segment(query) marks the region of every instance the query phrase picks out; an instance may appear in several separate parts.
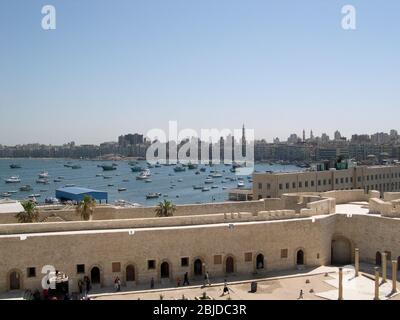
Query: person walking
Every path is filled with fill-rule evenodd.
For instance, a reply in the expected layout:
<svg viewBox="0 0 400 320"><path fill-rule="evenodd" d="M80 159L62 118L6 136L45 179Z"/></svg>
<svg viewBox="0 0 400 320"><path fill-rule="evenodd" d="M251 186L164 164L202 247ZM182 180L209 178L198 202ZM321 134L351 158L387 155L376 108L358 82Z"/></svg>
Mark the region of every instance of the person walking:
<svg viewBox="0 0 400 320"><path fill-rule="evenodd" d="M225 296L225 294L231 295L230 294L226 279L224 279L224 285L223 292L221 296Z"/></svg>
<svg viewBox="0 0 400 320"><path fill-rule="evenodd" d="M150 288L153 289L154 289L154 279L152 276L150 283Z"/></svg>
<svg viewBox="0 0 400 320"><path fill-rule="evenodd" d="M303 291L301 288L299 295L298 300L301 299L303 299Z"/></svg>
<svg viewBox="0 0 400 320"><path fill-rule="evenodd" d="M189 285L188 274L188 273L187 271L184 275L184 280L183 285L187 284L188 285Z"/></svg>
<svg viewBox="0 0 400 320"><path fill-rule="evenodd" d="M212 285L210 283L208 271L205 272L204 281L204 286L208 285L208 286Z"/></svg>

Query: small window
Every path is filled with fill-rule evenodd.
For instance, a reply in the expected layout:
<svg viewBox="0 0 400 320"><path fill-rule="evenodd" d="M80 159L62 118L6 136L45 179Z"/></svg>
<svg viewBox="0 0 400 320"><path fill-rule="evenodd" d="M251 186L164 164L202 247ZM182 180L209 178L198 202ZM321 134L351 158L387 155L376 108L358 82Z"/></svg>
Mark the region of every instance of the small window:
<svg viewBox="0 0 400 320"><path fill-rule="evenodd" d="M290 184L288 183L286 183L286 189L289 189L290 188Z"/></svg>
<svg viewBox="0 0 400 320"><path fill-rule="evenodd" d="M119 262L113 262L112 265L112 272L120 272L121 270L121 263Z"/></svg>
<svg viewBox="0 0 400 320"><path fill-rule="evenodd" d="M222 256L220 255L214 255L214 264L217 265L222 264Z"/></svg>
<svg viewBox="0 0 400 320"><path fill-rule="evenodd" d="M320 254L318 252L317 254L317 259L319 259L320 258Z"/></svg>
<svg viewBox="0 0 400 320"><path fill-rule="evenodd" d="M252 260L252 253L250 252L246 253L245 253L244 257L245 255L245 262L251 262Z"/></svg>
<svg viewBox="0 0 400 320"><path fill-rule="evenodd" d="M323 180L323 184L325 187L326 183L326 179Z"/></svg>
<svg viewBox="0 0 400 320"><path fill-rule="evenodd" d="M292 188L295 189L296 187L296 183L294 181L292 184Z"/></svg>
<svg viewBox="0 0 400 320"><path fill-rule="evenodd" d="M347 176L345 179L346 184L347 183L349 182L349 178Z"/></svg>
<svg viewBox="0 0 400 320"><path fill-rule="evenodd" d="M308 187L308 181L305 181L305 187Z"/></svg>
<svg viewBox="0 0 400 320"><path fill-rule="evenodd" d="M314 185L314 180L312 180L311 183L311 187L315 186Z"/></svg>
<svg viewBox="0 0 400 320"><path fill-rule="evenodd" d="M302 188L302 182L300 180L299 184L299 188Z"/></svg>
<svg viewBox="0 0 400 320"><path fill-rule="evenodd" d="M36 268L34 267L30 267L28 268L27 269L27 277L30 278L36 277Z"/></svg>
<svg viewBox="0 0 400 320"><path fill-rule="evenodd" d="M154 260L148 260L148 267L149 271L151 269L155 269L156 267L156 261Z"/></svg>
<svg viewBox="0 0 400 320"><path fill-rule="evenodd" d="M85 273L85 265L83 264L78 264L76 267L77 273L80 274Z"/></svg>
<svg viewBox="0 0 400 320"><path fill-rule="evenodd" d="M181 267L188 267L189 265L189 259L188 257L184 257L182 258L181 259Z"/></svg>
<svg viewBox="0 0 400 320"><path fill-rule="evenodd" d="M279 188L281 191L283 187L282 184L279 184Z"/></svg>
<svg viewBox="0 0 400 320"><path fill-rule="evenodd" d="M318 186L322 185L321 184L321 180L318 180Z"/></svg>
<svg viewBox="0 0 400 320"><path fill-rule="evenodd" d="M281 249L281 258L283 259L288 257L288 249Z"/></svg>
<svg viewBox="0 0 400 320"><path fill-rule="evenodd" d="M335 180L336 185L337 184L339 184L339 179L337 177Z"/></svg>
<svg viewBox="0 0 400 320"><path fill-rule="evenodd" d="M269 191L271 186L269 182L267 185L267 191L268 189Z"/></svg>
<svg viewBox="0 0 400 320"><path fill-rule="evenodd" d="M258 188L261 189L262 189L262 183L258 183Z"/></svg>

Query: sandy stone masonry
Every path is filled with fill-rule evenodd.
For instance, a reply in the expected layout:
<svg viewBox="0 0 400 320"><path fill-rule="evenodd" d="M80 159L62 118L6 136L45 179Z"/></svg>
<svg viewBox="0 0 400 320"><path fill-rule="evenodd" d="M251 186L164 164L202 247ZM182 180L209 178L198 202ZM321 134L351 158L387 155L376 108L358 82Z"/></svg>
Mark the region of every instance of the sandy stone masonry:
<svg viewBox="0 0 400 320"><path fill-rule="evenodd" d="M89 276L95 286L112 286L116 276L121 277L123 285L134 288L138 284L147 284L153 277L156 282L170 282L173 286L179 277L182 281L184 272L189 272L189 277L203 279L204 271L208 271L211 277L235 275L254 275L276 270L302 269L304 265L317 266L353 263L357 251L357 260L374 263L386 258L388 266L400 256L400 246L396 240L400 226L400 219L389 218L384 214L377 214L374 205L378 200L379 192L371 191L367 194L362 190L350 190L312 193L283 194L281 198L244 202L179 206L174 217L156 218L153 208L118 209L111 207L97 208L95 214L97 220L84 222L79 220L73 211L42 211L41 216L58 217L64 221L29 224L18 224L6 217L0 227L0 291L8 291L12 289L40 288L42 277L41 270L44 265L52 265L69 276L72 291L77 291L77 282L85 275ZM358 209L369 204L374 214L364 213ZM336 209L343 204L346 212ZM363 205L346 203L363 201ZM389 194L390 199L395 199L397 195Z"/></svg>

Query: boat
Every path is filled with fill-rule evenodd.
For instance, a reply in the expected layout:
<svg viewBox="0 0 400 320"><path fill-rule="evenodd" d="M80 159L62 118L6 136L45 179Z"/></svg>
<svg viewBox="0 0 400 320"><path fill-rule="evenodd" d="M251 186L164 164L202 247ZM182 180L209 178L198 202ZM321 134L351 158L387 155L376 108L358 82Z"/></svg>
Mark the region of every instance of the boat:
<svg viewBox="0 0 400 320"><path fill-rule="evenodd" d="M210 188L207 187L203 187L202 190L202 192L210 191Z"/></svg>
<svg viewBox="0 0 400 320"><path fill-rule="evenodd" d="M151 174L150 170L146 169L144 170L137 176L136 177L137 180L144 180L148 179L151 175Z"/></svg>
<svg viewBox="0 0 400 320"><path fill-rule="evenodd" d="M66 184L65 187L75 187L75 184Z"/></svg>
<svg viewBox="0 0 400 320"><path fill-rule="evenodd" d="M156 165L155 163L155 168L161 168L162 167L161 164L157 163Z"/></svg>
<svg viewBox="0 0 400 320"><path fill-rule="evenodd" d="M207 178L205 181L206 184L209 184L214 183L214 182L212 178Z"/></svg>
<svg viewBox="0 0 400 320"><path fill-rule="evenodd" d="M38 178L43 178L44 179L48 178L49 174L47 173L49 172L43 171L38 175L40 177Z"/></svg>
<svg viewBox="0 0 400 320"><path fill-rule="evenodd" d="M151 183L153 181L150 179L145 179L146 184L147 183Z"/></svg>
<svg viewBox="0 0 400 320"><path fill-rule="evenodd" d="M212 178L222 178L223 177L221 173L217 172L215 172L212 174Z"/></svg>
<svg viewBox="0 0 400 320"><path fill-rule="evenodd" d="M73 166L70 164L64 164L64 167L70 168Z"/></svg>
<svg viewBox="0 0 400 320"><path fill-rule="evenodd" d="M183 179L178 179L177 181L179 182L183 182Z"/></svg>
<svg viewBox="0 0 400 320"><path fill-rule="evenodd" d="M211 188L214 189L218 188L218 186L216 185L212 185Z"/></svg>
<svg viewBox="0 0 400 320"><path fill-rule="evenodd" d="M20 180L19 176L12 176L9 178L5 179L5 182L8 183L19 183L21 182L21 178Z"/></svg>
<svg viewBox="0 0 400 320"><path fill-rule="evenodd" d="M118 192L126 191L128 189L126 188L118 188Z"/></svg>
<svg viewBox="0 0 400 320"><path fill-rule="evenodd" d="M123 179L123 182L129 182L129 180L127 179Z"/></svg>
<svg viewBox="0 0 400 320"><path fill-rule="evenodd" d="M5 192L0 195L4 198L7 198L11 196L11 194L9 192Z"/></svg>
<svg viewBox="0 0 400 320"><path fill-rule="evenodd" d="M79 165L74 165L70 167L73 169L79 169L83 168Z"/></svg>
<svg viewBox="0 0 400 320"><path fill-rule="evenodd" d="M104 172L105 171L110 171L118 169L115 167L117 166L111 165L101 165L101 166Z"/></svg>
<svg viewBox="0 0 400 320"><path fill-rule="evenodd" d="M36 198L41 197L41 194L32 194L27 197L29 198Z"/></svg>
<svg viewBox="0 0 400 320"><path fill-rule="evenodd" d="M200 169L201 172L205 172L206 170L207 169L203 167L201 168Z"/></svg>
<svg viewBox="0 0 400 320"><path fill-rule="evenodd" d="M143 168L139 166L133 166L132 168L131 166L131 171L134 172L139 172L143 171Z"/></svg>
<svg viewBox="0 0 400 320"><path fill-rule="evenodd" d="M112 177L110 176L103 176L104 179L112 179Z"/></svg>
<svg viewBox="0 0 400 320"><path fill-rule="evenodd" d="M200 174L200 171L196 171L195 174L198 175Z"/></svg>
<svg viewBox="0 0 400 320"><path fill-rule="evenodd" d="M61 182L63 180L61 179L55 179L52 181L57 182Z"/></svg>
<svg viewBox="0 0 400 320"><path fill-rule="evenodd" d="M197 164L189 163L188 166L189 171L190 170L197 169L198 167L198 165Z"/></svg>
<svg viewBox="0 0 400 320"><path fill-rule="evenodd" d="M17 169L21 168L21 165L17 164L11 164L10 167L12 169Z"/></svg>
<svg viewBox="0 0 400 320"><path fill-rule="evenodd" d="M161 193L149 193L146 195L146 199L155 199L160 197L161 195Z"/></svg>
<svg viewBox="0 0 400 320"><path fill-rule="evenodd" d="M58 176L60 177L58 177L56 178L61 180L66 179L62 176Z"/></svg>
<svg viewBox="0 0 400 320"><path fill-rule="evenodd" d="M8 193L13 194L18 193L18 191L16 190L12 190L14 191L7 191Z"/></svg>
<svg viewBox="0 0 400 320"><path fill-rule="evenodd" d="M241 188L245 186L243 181L238 181L237 186L239 188Z"/></svg>
<svg viewBox="0 0 400 320"><path fill-rule="evenodd" d="M113 187L115 185L113 184L108 184L108 187Z"/></svg>
<svg viewBox="0 0 400 320"><path fill-rule="evenodd" d="M226 190L228 188L224 186L224 187L221 188L224 190Z"/></svg>
<svg viewBox="0 0 400 320"><path fill-rule="evenodd" d="M101 174L96 174L96 177L103 177L105 175Z"/></svg>
<svg viewBox="0 0 400 320"><path fill-rule="evenodd" d="M23 192L32 191L33 189L30 185L26 185L21 187L20 188L19 190Z"/></svg>
<svg viewBox="0 0 400 320"><path fill-rule="evenodd" d="M203 186L197 185L193 185L193 189L195 190L199 190L203 188Z"/></svg>
<svg viewBox="0 0 400 320"><path fill-rule="evenodd" d="M42 179L37 179L36 182L38 184L49 184L49 181L47 179L41 178Z"/></svg>
<svg viewBox="0 0 400 320"><path fill-rule="evenodd" d="M176 166L175 168L174 166L174 171L177 172L182 172L186 171L186 168L182 166Z"/></svg>
<svg viewBox="0 0 400 320"><path fill-rule="evenodd" d="M128 165L133 166L137 165L138 163L138 161L130 161L129 160Z"/></svg>

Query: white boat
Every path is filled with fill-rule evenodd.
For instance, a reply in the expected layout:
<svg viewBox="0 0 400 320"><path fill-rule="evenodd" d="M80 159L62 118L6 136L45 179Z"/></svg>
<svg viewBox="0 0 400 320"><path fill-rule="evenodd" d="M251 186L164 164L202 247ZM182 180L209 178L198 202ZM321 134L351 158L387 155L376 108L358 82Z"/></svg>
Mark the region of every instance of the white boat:
<svg viewBox="0 0 400 320"><path fill-rule="evenodd" d="M39 178L44 179L48 178L49 175L48 172L44 171L39 174Z"/></svg>
<svg viewBox="0 0 400 320"><path fill-rule="evenodd" d="M210 191L210 188L207 187L203 187L202 190L202 192Z"/></svg>
<svg viewBox="0 0 400 320"><path fill-rule="evenodd" d="M206 184L210 184L214 183L213 179L211 178L207 178L205 181Z"/></svg>
<svg viewBox="0 0 400 320"><path fill-rule="evenodd" d="M221 173L217 172L214 172L212 175L213 178L222 178L223 177Z"/></svg>
<svg viewBox="0 0 400 320"><path fill-rule="evenodd" d="M245 186L243 181L239 181L237 185L238 188L241 188Z"/></svg>
<svg viewBox="0 0 400 320"><path fill-rule="evenodd" d="M8 183L19 183L21 182L21 178L20 180L19 176L11 176L11 177L6 179L5 182Z"/></svg>
<svg viewBox="0 0 400 320"><path fill-rule="evenodd" d="M44 178L39 178L41 179L37 179L36 182L38 184L49 184L49 181L48 180Z"/></svg>
<svg viewBox="0 0 400 320"><path fill-rule="evenodd" d="M11 196L12 195L8 192L5 192L1 194L2 197L7 198Z"/></svg>
<svg viewBox="0 0 400 320"><path fill-rule="evenodd" d="M151 175L151 174L150 170L146 169L144 170L137 176L136 177L137 180L144 180L148 179Z"/></svg>

